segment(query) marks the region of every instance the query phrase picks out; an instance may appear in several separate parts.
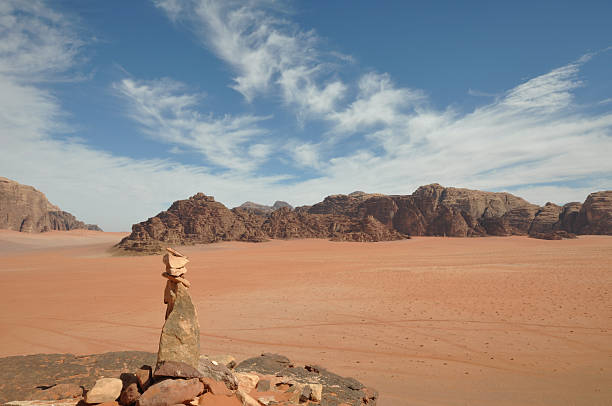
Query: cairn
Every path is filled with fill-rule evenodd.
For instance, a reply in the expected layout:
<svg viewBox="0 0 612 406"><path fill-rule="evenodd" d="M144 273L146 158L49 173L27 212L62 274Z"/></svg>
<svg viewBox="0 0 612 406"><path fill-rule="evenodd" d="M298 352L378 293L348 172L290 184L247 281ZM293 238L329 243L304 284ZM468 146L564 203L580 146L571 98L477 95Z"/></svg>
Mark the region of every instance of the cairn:
<svg viewBox="0 0 612 406"><path fill-rule="evenodd" d="M188 290L191 284L184 276L187 271L185 266L189 261L187 257L172 248L166 248L167 252L162 259L167 268L161 275L167 279L164 295L164 302L167 306L164 325L161 333L156 368L166 361L182 362L196 368L198 367L200 352L199 334L200 330L197 313Z"/></svg>

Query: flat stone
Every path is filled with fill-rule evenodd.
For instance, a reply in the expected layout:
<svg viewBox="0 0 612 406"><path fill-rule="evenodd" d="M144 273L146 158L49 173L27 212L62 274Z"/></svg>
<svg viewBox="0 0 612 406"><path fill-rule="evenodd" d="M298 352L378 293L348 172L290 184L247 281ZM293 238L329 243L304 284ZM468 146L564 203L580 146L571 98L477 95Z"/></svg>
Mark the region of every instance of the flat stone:
<svg viewBox="0 0 612 406"><path fill-rule="evenodd" d="M163 262L166 264L167 268L181 268L185 266L189 261L186 257L182 256L183 257L176 256L170 253L166 253L163 258Z"/></svg>
<svg viewBox="0 0 612 406"><path fill-rule="evenodd" d="M249 373L242 372L234 374L238 382L238 389L243 391L249 394L257 385L259 380L259 376L255 374Z"/></svg>
<svg viewBox="0 0 612 406"><path fill-rule="evenodd" d="M94 386L87 393L85 397L85 402L91 404L115 401L120 395L124 383L120 379L114 378L102 378L97 380Z"/></svg>
<svg viewBox="0 0 612 406"><path fill-rule="evenodd" d="M33 400L15 401L11 401L3 404L6 406L76 406L80 400L76 399L62 399L60 400Z"/></svg>
<svg viewBox="0 0 612 406"><path fill-rule="evenodd" d="M203 377L203 374L201 373L195 368L183 362L169 361L162 361L157 367L154 373L154 377L164 377L187 378L198 378Z"/></svg>
<svg viewBox="0 0 612 406"><path fill-rule="evenodd" d="M200 357L204 357L210 360L211 362L223 365L225 365L227 368L232 369L237 365L236 359L234 356L227 354L218 354L214 355L203 355Z"/></svg>
<svg viewBox="0 0 612 406"><path fill-rule="evenodd" d="M199 362L198 371L205 377L211 378L211 379L224 382L228 389L233 390L238 389L238 382L236 378L232 372L225 366L220 364L216 364L211 361L205 357L201 356Z"/></svg>
<svg viewBox="0 0 612 406"><path fill-rule="evenodd" d="M200 349L200 328L196 309L188 292L187 288L180 284L176 284L174 292L174 301L173 306L164 324L160 338L157 362L157 367L164 361L169 361L182 362L191 366L197 369L199 365Z"/></svg>
<svg viewBox="0 0 612 406"><path fill-rule="evenodd" d="M141 395L137 402L137 406L165 406L188 402L202 393L204 389L203 383L198 379L194 378L189 380L177 379L168 379L151 386Z"/></svg>
<svg viewBox="0 0 612 406"><path fill-rule="evenodd" d="M125 387L122 392L120 396L119 403L124 406L129 406L136 402L140 396L140 394L137 383L132 383Z"/></svg>
<svg viewBox="0 0 612 406"><path fill-rule="evenodd" d="M206 391L211 393L215 395L233 396L235 392L229 389L224 382L215 380L211 378L207 377L200 379L203 384Z"/></svg>
<svg viewBox="0 0 612 406"><path fill-rule="evenodd" d="M253 398L248 394L242 390L239 389L236 393L236 395L240 401L241 401L243 406L261 406L259 402Z"/></svg>
<svg viewBox="0 0 612 406"><path fill-rule="evenodd" d="M198 406L242 406L242 401L236 396L215 395L209 392L200 396Z"/></svg>
<svg viewBox="0 0 612 406"><path fill-rule="evenodd" d="M166 268L166 272L172 276L177 277L179 277L183 275L187 272L187 269L184 267L180 268Z"/></svg>

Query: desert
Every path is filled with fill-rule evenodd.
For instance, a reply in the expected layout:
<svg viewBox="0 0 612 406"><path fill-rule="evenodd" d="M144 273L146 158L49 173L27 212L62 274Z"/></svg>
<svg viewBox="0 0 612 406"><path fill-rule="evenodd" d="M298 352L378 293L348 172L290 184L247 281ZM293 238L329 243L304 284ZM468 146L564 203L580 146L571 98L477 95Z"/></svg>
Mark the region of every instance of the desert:
<svg viewBox="0 0 612 406"><path fill-rule="evenodd" d="M178 247L189 257L191 292L200 317L202 353L232 354L239 360L260 352L281 353L300 363L316 362L344 376L352 376L379 391L381 405L489 405L605 405L611 397L612 357L610 290L611 285L612 241L610 236L582 236L572 240L549 241L517 236L477 238L416 237L406 240L371 243L326 241L321 239L275 240L259 244L234 242ZM160 256L113 257L108 250L127 234L77 230L36 234L0 231L3 287L1 306L0 357L44 353L90 354L124 350L156 351L164 312Z"/></svg>

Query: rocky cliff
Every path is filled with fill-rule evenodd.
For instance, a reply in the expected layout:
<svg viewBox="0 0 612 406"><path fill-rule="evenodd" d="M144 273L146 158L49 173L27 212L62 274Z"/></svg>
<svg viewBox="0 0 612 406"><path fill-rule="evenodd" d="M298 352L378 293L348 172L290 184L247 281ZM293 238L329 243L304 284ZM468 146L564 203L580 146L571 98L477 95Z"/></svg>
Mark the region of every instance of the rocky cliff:
<svg viewBox="0 0 612 406"><path fill-rule="evenodd" d="M134 226L131 234L118 244L120 249L145 253L159 252L163 244L189 244L231 240L246 241L263 241L269 238L293 239L298 238L324 238L340 241L386 241L419 236L438 236L461 237L523 235L549 239L570 238L575 234L612 234L612 190L590 194L584 204L569 203L561 207L552 203L540 207L512 194L487 192L432 184L420 187L410 195L389 195L355 192L348 195L332 195L313 205L295 208L283 207L270 211L252 203L230 210L213 198L200 193L189 199L175 202L169 210Z"/></svg>
<svg viewBox="0 0 612 406"><path fill-rule="evenodd" d="M87 224L78 220L70 213L61 210L56 206L51 204L43 193L31 186L24 185L0 176L0 229L5 229L24 232L42 232L56 230L62 231L75 229L102 230L96 225Z"/></svg>

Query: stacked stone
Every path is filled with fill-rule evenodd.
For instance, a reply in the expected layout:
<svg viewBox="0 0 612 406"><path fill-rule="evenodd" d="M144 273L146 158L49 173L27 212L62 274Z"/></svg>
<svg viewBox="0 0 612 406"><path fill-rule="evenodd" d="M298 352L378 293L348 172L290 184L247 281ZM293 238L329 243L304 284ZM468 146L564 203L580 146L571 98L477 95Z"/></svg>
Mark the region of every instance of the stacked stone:
<svg viewBox="0 0 612 406"><path fill-rule="evenodd" d="M164 255L163 260L166 266L166 271L161 275L174 283L180 283L188 288L191 286L188 280L186 280L183 276L187 271L185 265L190 261L184 255L175 250L171 248L165 248L169 252Z"/></svg>

